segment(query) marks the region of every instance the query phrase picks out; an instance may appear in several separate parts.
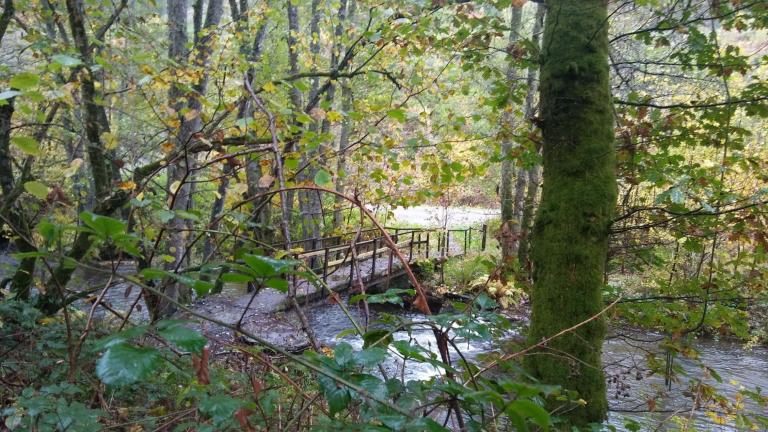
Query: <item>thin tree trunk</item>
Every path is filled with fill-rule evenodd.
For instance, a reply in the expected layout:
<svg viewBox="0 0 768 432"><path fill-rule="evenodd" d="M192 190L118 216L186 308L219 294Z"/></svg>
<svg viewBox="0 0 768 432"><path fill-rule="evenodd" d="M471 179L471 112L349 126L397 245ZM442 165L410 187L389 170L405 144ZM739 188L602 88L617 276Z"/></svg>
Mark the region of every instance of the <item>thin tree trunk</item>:
<svg viewBox="0 0 768 432"><path fill-rule="evenodd" d="M532 312L529 340L534 343L597 315L603 308L602 296L609 235L617 194L615 171L613 113L609 82L607 19L607 2L603 0L549 0L542 55L540 100L543 140L543 188L540 206L536 217L532 255L534 266L534 285L532 293ZM563 415L572 426L582 427L605 420L607 410L606 387L601 365L601 353L606 324L600 319L595 319L573 331L549 342L538 355L526 357L529 372L544 383L555 384L577 391L586 404L563 410Z"/></svg>
<svg viewBox="0 0 768 432"><path fill-rule="evenodd" d="M291 75L295 75L299 72L298 61L298 44L297 37L299 33L299 24L298 11L292 0L286 0L287 15L288 21L288 32L287 43L289 63L289 70ZM292 107L294 112L292 124L298 124L296 118L296 114L302 111L302 95L298 88L292 86L289 92ZM295 191L288 191L285 195L280 197L286 199L286 213L292 220L285 221L291 226L293 217ZM286 148L286 152L294 151L295 146L293 138Z"/></svg>
<svg viewBox="0 0 768 432"><path fill-rule="evenodd" d="M316 239L321 237L322 221L322 205L319 195L314 191L300 191L298 194L304 238ZM311 5L310 34L310 44L309 49L313 64L312 71L316 71L320 44L319 24L320 18L320 0L312 0ZM302 165L309 164L298 176L299 181L309 181L313 179L318 167L312 161L317 155L322 153L322 144L315 150L305 152L302 159ZM319 77L313 77L308 100L313 100L317 95L319 87ZM317 133L320 129L317 122L313 122L310 130ZM310 241L304 248L311 249L313 245Z"/></svg>
<svg viewBox="0 0 768 432"><path fill-rule="evenodd" d="M200 114L203 99L207 87L208 73L204 72L193 88L196 94L186 94L182 86L172 84L169 94L169 101L177 101L172 107L179 115L180 126L175 132L173 139L176 150L182 150L190 144L194 135L202 129ZM194 155L188 155L183 159L169 168L167 184L171 209L189 211L192 200L192 170L196 163ZM186 0L168 0L169 51L169 57L182 66L187 64L187 17L188 5ZM174 260L165 264L166 270L175 271L182 265L181 259L187 254L187 222L179 216L174 216L168 224L169 234L167 244L168 253ZM158 307L152 314L154 319L172 314L175 310L173 302L188 302L191 298L191 289L174 281L166 281L164 294L172 301L162 299L157 303ZM223 0L211 0L208 4L204 26L201 32L212 29L217 26L221 19L223 11ZM194 66L206 69L212 48L209 37L198 38L197 54L193 60ZM186 116L181 114L182 109L191 115ZM185 97L189 100L186 104L181 102Z"/></svg>
<svg viewBox="0 0 768 432"><path fill-rule="evenodd" d="M81 73L81 90L83 102L85 106L85 130L88 141L87 151L91 173L94 181L94 188L97 199L104 199L111 190L112 176L109 167L104 146L101 140L101 134L109 131L108 125L104 121L103 107L97 104L100 96L96 89L92 69L92 57L91 48L85 28L84 17L84 6L82 0L66 0L71 33L76 47L84 64Z"/></svg>
<svg viewBox="0 0 768 432"><path fill-rule="evenodd" d="M14 185L14 181L13 166L10 151L10 135L12 124L12 119L14 112L14 98L8 98L5 105L0 105L0 190L3 194L3 203L10 195Z"/></svg>
<svg viewBox="0 0 768 432"><path fill-rule="evenodd" d="M512 153L515 144L511 138L516 127L513 111L509 107L502 117L504 127L507 131L507 136L502 143L502 153L504 157L501 168L501 183L500 187L501 217L500 243L502 251L502 263L507 270L511 269L515 255L513 249L513 244L516 240L511 227L518 223L515 212L513 180L515 171L515 164ZM512 47L519 39L522 17L522 7L513 6L511 17L508 45ZM516 86L516 68L511 59L507 67L506 77L509 87L512 88Z"/></svg>
<svg viewBox="0 0 768 432"><path fill-rule="evenodd" d="M85 133L89 165L97 204L93 208L93 213L101 215L111 215L127 202L127 195L123 190L110 195L113 191L112 185L113 177L105 148L101 140L101 134L109 131L109 124L105 120L104 106L98 105L102 95L96 89L94 80L92 50L86 31L84 5L82 0L66 0L71 35L83 63L80 73L80 82L82 102L84 106ZM90 235L78 232L65 259L60 262L52 272L37 302L38 308L48 313L54 313L64 306L61 302L61 293L71 278L74 268L67 262L73 260L78 261L85 257L93 242ZM40 139L44 136L42 132ZM65 34L62 28L61 33Z"/></svg>
<svg viewBox="0 0 768 432"><path fill-rule="evenodd" d="M2 46L2 41L4 37L11 20L15 12L15 8L13 0L4 0L3 7L3 12L0 16L0 46Z"/></svg>
<svg viewBox="0 0 768 432"><path fill-rule="evenodd" d="M529 246L528 237L534 211L535 199L538 192L540 167L536 165L519 170L515 186L514 207L514 212L517 223L511 225L513 241L510 252L517 255L521 276L529 273L528 256L527 250ZM524 116L526 120L532 119L536 114L535 96L538 91L537 75L538 71L538 61L529 67L527 74L527 91L524 109ZM540 38L546 7L542 4L537 4L532 32L532 45L539 49L540 43Z"/></svg>
<svg viewBox="0 0 768 432"><path fill-rule="evenodd" d="M336 183L335 187L337 192L343 195L345 191L346 163L346 153L345 149L349 146L352 120L346 114L342 121L339 142L339 148L337 157L336 178ZM341 87L342 109L345 113L351 112L352 107L352 91L348 82L344 82ZM334 222L334 228L338 229L343 226L343 213L342 208L344 204L344 200L340 196L335 196L334 214L333 218Z"/></svg>
<svg viewBox="0 0 768 432"><path fill-rule="evenodd" d="M521 277L525 280L530 280L532 268L529 255L530 253L530 232L532 227L536 209L536 200L539 192L541 180L541 167L537 165L528 170L528 178L526 194L524 201L521 225L519 249L518 250L518 260L522 272Z"/></svg>
<svg viewBox="0 0 768 432"><path fill-rule="evenodd" d="M219 224L219 217L223 209L229 187L230 177L232 173L232 166L228 161L224 166L222 177L217 188L217 195L212 206L210 215L208 228L210 231L214 231L218 230ZM215 247L214 246L215 233L209 233L205 239L203 249L203 263L207 263L212 258Z"/></svg>

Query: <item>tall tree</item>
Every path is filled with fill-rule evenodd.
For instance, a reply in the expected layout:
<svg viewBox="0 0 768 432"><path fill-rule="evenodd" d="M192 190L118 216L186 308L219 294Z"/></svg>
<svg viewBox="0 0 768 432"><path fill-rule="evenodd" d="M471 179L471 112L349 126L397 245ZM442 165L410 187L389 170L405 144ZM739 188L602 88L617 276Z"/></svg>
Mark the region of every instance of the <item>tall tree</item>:
<svg viewBox="0 0 768 432"><path fill-rule="evenodd" d="M518 225L515 212L515 205L513 183L514 185L515 167L512 153L515 144L512 138L513 131L516 127L515 116L512 110L509 106L503 116L504 125L508 131L508 135L502 143L502 153L504 157L501 168L500 198L501 202L501 217L502 221L500 243L502 251L502 259L504 267L509 269L515 256L513 245L516 241L511 227ZM508 41L509 51L512 51L519 37L522 21L522 7L515 5L512 9ZM506 77L510 90L517 86L517 70L513 57L507 66Z"/></svg>
<svg viewBox="0 0 768 432"><path fill-rule="evenodd" d="M542 55L540 96L543 143L543 186L541 202L535 222L533 247L534 279L530 341L534 343L596 315L603 306L601 293L608 250L608 237L617 194L616 189L612 100L609 85L607 18L607 2L603 0L549 0ZM526 361L529 371L544 382L558 384L577 391L587 404L573 408L566 415L571 424L579 425L605 420L607 408L605 381L601 367L601 352L605 330L604 321L595 319L577 329L549 342L542 352Z"/></svg>
<svg viewBox="0 0 768 432"><path fill-rule="evenodd" d="M520 223L515 226L515 241L513 249L517 251L518 262L521 269L521 274L528 277L530 265L528 257L529 242L528 238L534 212L535 203L539 188L541 169L540 165L536 164L519 171L515 189L515 212ZM529 67L526 80L528 89L525 100L524 115L527 120L531 120L535 116L537 109L535 102L535 97L538 92L538 62L533 62ZM546 8L543 3L538 3L536 9L532 34L532 46L540 50L540 40ZM535 151L540 152L539 144Z"/></svg>
<svg viewBox="0 0 768 432"><path fill-rule="evenodd" d="M208 77L207 65L212 51L212 31L219 25L223 12L223 0L209 0L203 27L195 36L193 66L203 70L190 88L180 83L173 84L169 91L169 101L173 110L178 113L179 125L171 133L171 139L176 150L182 152L192 144L194 136L202 130L202 122L200 115L207 87ZM186 66L189 54L187 46L187 23L188 5L186 0L170 0L168 4L169 58L181 67ZM171 210L179 210L186 211L190 209L192 194L191 178L195 162L195 154L185 154L183 159L169 168L168 179L168 191ZM165 264L167 270L178 270L183 258L188 255L187 246L187 223L181 216L175 215L169 223L168 251L174 260ZM189 301L191 296L190 289L176 282L167 282L165 289L166 296L173 301ZM160 301L158 307L152 311L154 318L170 314L175 308L168 302ZM202 10L202 2L195 2L195 8Z"/></svg>

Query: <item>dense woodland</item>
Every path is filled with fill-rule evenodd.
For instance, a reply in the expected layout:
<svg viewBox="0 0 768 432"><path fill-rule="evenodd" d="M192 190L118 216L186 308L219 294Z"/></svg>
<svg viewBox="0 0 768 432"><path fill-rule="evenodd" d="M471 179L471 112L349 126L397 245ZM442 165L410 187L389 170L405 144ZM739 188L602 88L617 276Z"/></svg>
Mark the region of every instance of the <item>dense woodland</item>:
<svg viewBox="0 0 768 432"><path fill-rule="evenodd" d="M0 0L0 431L245 431L768 430L768 348L768 2L763 0ZM422 227L424 221L393 219L393 210L417 206L448 213L475 207L498 210L500 217L461 226ZM374 283L379 261L387 270L387 283ZM346 275L340 283L327 275L334 272ZM619 355L634 349L635 361Z"/></svg>

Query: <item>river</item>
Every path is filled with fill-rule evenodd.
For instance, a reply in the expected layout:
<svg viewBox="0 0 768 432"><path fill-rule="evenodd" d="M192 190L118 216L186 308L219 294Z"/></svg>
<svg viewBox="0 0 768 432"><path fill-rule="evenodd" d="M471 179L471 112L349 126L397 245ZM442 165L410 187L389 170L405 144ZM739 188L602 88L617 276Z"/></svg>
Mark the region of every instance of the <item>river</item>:
<svg viewBox="0 0 768 432"><path fill-rule="evenodd" d="M687 390L692 382L701 379L732 401L742 386L753 390L757 387L768 388L768 350L762 348L744 349L739 343L710 340L698 340L693 345L700 353L700 361L678 358L674 362L682 369L670 390L666 389L663 377L657 374L650 375L646 360L648 353L661 351L658 345L659 334L634 332L631 336L622 328L623 338L612 332L603 348L603 359L608 388L610 411L609 424L624 431L626 420L633 420L641 425L641 430L677 430L669 418L676 413L682 419L690 418L699 430L718 431L738 431L733 424L719 425L703 410L691 410L692 398ZM308 312L312 325L322 343L332 346L344 341L359 349L363 341L357 336L336 337L339 333L351 327L347 318L338 306L323 304ZM383 365L389 375L403 376L407 379L426 379L438 375L442 372L431 365L410 362L405 368L400 361L392 358ZM489 341L473 342L457 339L457 343L466 359L482 362L482 354L498 350L504 341ZM405 331L394 334L395 340L409 339L435 352L432 332L425 328L416 328L409 336ZM387 310L408 319L425 320L425 316L410 312ZM758 413L766 409L745 399L743 410ZM723 381L719 382L701 368L702 363L717 372ZM357 306L352 305L349 311L361 323L363 315ZM510 339L517 337L525 322L519 321L516 329L507 334ZM649 399L656 399L654 413L649 413ZM374 321L382 313L372 310L370 320Z"/></svg>

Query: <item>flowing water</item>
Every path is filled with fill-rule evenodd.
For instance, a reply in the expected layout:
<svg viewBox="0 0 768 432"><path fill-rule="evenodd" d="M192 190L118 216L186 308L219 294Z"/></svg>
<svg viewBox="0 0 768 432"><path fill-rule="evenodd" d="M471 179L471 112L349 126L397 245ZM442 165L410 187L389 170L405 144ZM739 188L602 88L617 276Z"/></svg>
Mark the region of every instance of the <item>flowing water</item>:
<svg viewBox="0 0 768 432"><path fill-rule="evenodd" d="M646 359L650 353L660 354L659 341L661 336L648 333L632 333L608 338L603 349L603 360L608 383L609 400L611 411L609 423L620 430L624 430L625 419L631 419L641 424L641 430L676 430L670 418L675 415L682 419L692 418L699 430L724 431L737 430L732 421L730 425L720 425L702 409L692 409L696 393L690 391L692 383L702 382L711 385L730 401L736 400L740 389L754 390L768 388L768 349L760 347L749 350L734 342L711 340L697 340L693 346L700 354L699 361L683 358L676 359L675 364L681 371L669 389L660 374L650 374ZM337 305L319 304L307 310L312 325L322 343L332 346L342 341L347 342L357 348L362 348L362 340L354 335L338 339L337 335L351 327L349 321ZM440 370L426 364L409 363L405 365L393 359L382 365L389 376L397 375L407 379L425 379L441 374ZM126 311L138 299L139 291L124 283L118 283L110 289L106 300L115 310ZM457 339L457 344L467 360L482 363L482 354L497 351L502 343L490 341L463 341ZM432 332L426 328L416 329L409 335L405 332L397 332L394 339L407 339L435 351ZM78 274L71 285L80 285L82 289L102 288L105 282L103 274ZM768 417L768 411L746 398L743 403L744 412L756 413ZM407 319L424 320L424 316L412 312L389 310ZM138 301L139 309L132 314L131 320L146 321L146 312ZM357 306L350 306L353 317L361 323L363 315ZM99 307L97 316L110 316L109 312ZM374 321L382 313L372 310L370 320ZM720 382L702 364L716 371L720 378ZM519 331L509 332L509 339L519 338ZM225 290L239 291L242 287L229 287ZM648 413L651 403L655 412ZM89 304L81 304L82 309L88 308ZM712 411L723 411L717 408Z"/></svg>
<svg viewBox="0 0 768 432"><path fill-rule="evenodd" d="M675 414L682 419L690 418L699 430L720 431L733 431L738 430L733 424L727 425L718 424L702 410L691 410L695 395L688 391L692 383L702 380L733 402L740 388L753 389L757 387L768 388L768 351L764 348L745 349L739 344L725 341L705 340L695 341L694 346L700 353L699 361L681 358L676 359L674 364L682 369L669 390L665 385L663 377L657 374L650 375L646 360L648 353L660 353L659 335L638 333L621 337L615 335L607 340L604 346L603 360L608 383L609 402L611 410L609 424L624 431L626 420L633 420L641 425L641 430L676 430L671 419ZM338 306L322 305L309 311L309 317L321 342L331 346L343 341L358 349L362 347L362 339L356 336L336 337L339 333L351 327L347 318ZM425 379L442 373L432 365L410 362L404 366L400 361L392 359L382 366L389 376L395 375L410 379ZM481 362L482 354L497 350L501 343L489 341L469 341L457 339L457 345L468 360ZM394 334L395 340L408 339L436 352L432 332L425 328L415 329L409 336L405 331ZM764 408L748 400L744 400L744 411L768 416ZM423 320L424 316L411 312L387 310L406 319ZM352 305L349 310L354 318L362 322L363 314L359 307ZM702 368L702 363L712 369L722 378L720 383ZM653 413L649 413L649 399L656 399ZM519 332L514 330L509 333L509 339L519 338ZM370 319L374 320L382 313L372 309ZM518 322L520 329L524 323Z"/></svg>

